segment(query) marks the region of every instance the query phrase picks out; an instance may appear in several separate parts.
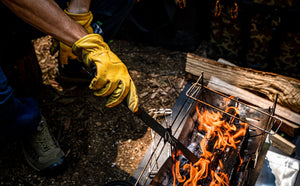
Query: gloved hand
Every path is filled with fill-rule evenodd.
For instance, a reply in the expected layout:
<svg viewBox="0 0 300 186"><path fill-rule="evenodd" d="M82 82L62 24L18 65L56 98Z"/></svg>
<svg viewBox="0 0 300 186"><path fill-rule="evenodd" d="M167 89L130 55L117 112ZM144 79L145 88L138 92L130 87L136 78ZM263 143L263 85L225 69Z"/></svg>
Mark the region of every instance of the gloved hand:
<svg viewBox="0 0 300 186"><path fill-rule="evenodd" d="M86 29L88 33L93 33L93 29L90 24L91 24L93 17L92 13L89 11L88 13L80 14L74 14L70 13L66 10L64 10L65 13L74 20L81 25ZM60 45L59 60L62 65L64 65L68 64L68 59L73 60L77 58L72 52L72 49L68 46L61 42L59 43ZM53 54L54 54L53 49L51 49ZM54 48L55 44L55 42L53 45Z"/></svg>
<svg viewBox="0 0 300 186"><path fill-rule="evenodd" d="M129 108L132 112L136 112L138 109L138 98L135 86L130 76L126 67L118 57L112 52L107 44L103 40L102 36L95 34L88 34L77 41L73 44L72 48L74 53L78 56L78 60L83 62L89 68L96 67L96 72L95 76L91 82L89 88L96 91L93 93L97 96L101 96L104 97L110 95L106 104L107 107L113 107L122 102L122 101L127 95L126 101Z"/></svg>

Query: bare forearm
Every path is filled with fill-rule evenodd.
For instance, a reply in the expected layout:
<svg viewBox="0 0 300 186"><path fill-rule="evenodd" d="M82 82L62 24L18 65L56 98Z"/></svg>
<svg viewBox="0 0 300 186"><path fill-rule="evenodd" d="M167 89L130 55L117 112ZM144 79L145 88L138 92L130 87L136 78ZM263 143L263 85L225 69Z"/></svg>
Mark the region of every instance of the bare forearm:
<svg viewBox="0 0 300 186"><path fill-rule="evenodd" d="M52 36L70 46L76 41L87 34L86 30L80 25L66 15L54 1L50 0L0 0L18 16L25 21L38 29L43 32Z"/></svg>
<svg viewBox="0 0 300 186"><path fill-rule="evenodd" d="M68 12L75 14L79 14L86 13L89 11L91 0L71 0L70 4L68 8Z"/></svg>

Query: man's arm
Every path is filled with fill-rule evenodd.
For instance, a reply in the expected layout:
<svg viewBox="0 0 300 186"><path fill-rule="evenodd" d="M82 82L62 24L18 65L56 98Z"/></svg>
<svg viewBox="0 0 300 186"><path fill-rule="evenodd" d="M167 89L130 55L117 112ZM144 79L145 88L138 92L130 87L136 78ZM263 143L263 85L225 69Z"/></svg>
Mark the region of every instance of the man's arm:
<svg viewBox="0 0 300 186"><path fill-rule="evenodd" d="M70 4L67 9L68 11L69 12L73 14L80 14L87 13L89 11L91 0L71 0Z"/></svg>
<svg viewBox="0 0 300 186"><path fill-rule="evenodd" d="M61 10L59 6L52 0L0 0L2 2L8 7L18 16L22 19L43 32L52 36L58 40L72 47L72 51L77 55L79 60L85 63L90 68L91 63L95 64L97 72L90 85L91 89L95 90L95 95L100 96L109 96L106 106L111 107L115 106L120 103L125 99L131 111L136 112L138 108L138 98L135 86L131 78L125 65L110 49L108 45L104 42L102 37L98 34L90 34L79 24L73 20Z"/></svg>
<svg viewBox="0 0 300 186"><path fill-rule="evenodd" d="M43 32L50 35L68 45L72 46L74 42L88 34L86 30L80 25L73 20L63 12L60 8L55 2L51 0L0 0L18 16L26 22L30 24L38 29Z"/></svg>

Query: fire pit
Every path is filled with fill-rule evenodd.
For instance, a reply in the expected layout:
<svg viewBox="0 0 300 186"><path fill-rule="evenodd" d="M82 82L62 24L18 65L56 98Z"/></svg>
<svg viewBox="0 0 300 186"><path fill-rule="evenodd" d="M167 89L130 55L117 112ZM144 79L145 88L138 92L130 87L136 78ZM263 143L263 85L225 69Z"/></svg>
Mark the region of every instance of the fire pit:
<svg viewBox="0 0 300 186"><path fill-rule="evenodd" d="M251 103L246 103L238 98L223 94L208 88L204 85L202 76L198 79L196 83L188 83L175 104L172 110L172 117L168 119L171 123L165 122L163 125L171 130L174 136L199 158L197 162L193 164L179 151L174 147L172 147L159 136L155 136L151 145L144 157L135 173L131 182L136 185L192 185L192 183L199 185L250 185L254 184L260 170L261 166L259 162L264 159L266 149L263 148L267 134L275 134L270 132L272 127L276 123L280 123L275 132L280 128L281 121L273 115L276 104L276 100L270 109L263 109L252 106Z"/></svg>

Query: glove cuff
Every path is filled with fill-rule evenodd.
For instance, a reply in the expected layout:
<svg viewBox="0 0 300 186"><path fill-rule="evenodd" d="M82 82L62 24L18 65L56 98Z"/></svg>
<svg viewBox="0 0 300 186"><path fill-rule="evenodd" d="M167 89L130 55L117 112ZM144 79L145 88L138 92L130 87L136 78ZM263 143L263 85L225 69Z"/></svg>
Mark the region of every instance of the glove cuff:
<svg viewBox="0 0 300 186"><path fill-rule="evenodd" d="M89 33L93 33L93 29L90 24L91 24L91 23L93 19L93 15L91 11L87 12L88 13L79 14L75 14L68 12L65 8L64 12L70 17L85 28L88 32Z"/></svg>

